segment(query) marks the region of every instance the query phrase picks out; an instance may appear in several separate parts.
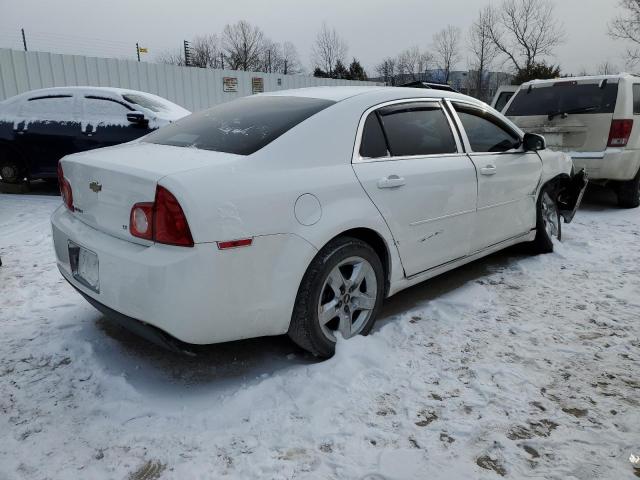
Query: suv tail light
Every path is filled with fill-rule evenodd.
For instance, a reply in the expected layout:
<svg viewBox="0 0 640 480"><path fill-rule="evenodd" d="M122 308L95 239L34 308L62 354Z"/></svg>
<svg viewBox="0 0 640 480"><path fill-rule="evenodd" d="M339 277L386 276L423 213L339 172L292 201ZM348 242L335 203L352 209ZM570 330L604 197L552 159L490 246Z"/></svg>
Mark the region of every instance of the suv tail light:
<svg viewBox="0 0 640 480"><path fill-rule="evenodd" d="M165 188L158 185L156 189L155 202L136 203L132 208L130 214L130 224L129 229L131 234L136 237L154 241L160 243L181 246L193 247L194 243L186 217L177 199Z"/></svg>
<svg viewBox="0 0 640 480"><path fill-rule="evenodd" d="M625 147L629 140L631 133L633 125L633 120L624 119L626 120L612 120L607 147Z"/></svg>
<svg viewBox="0 0 640 480"><path fill-rule="evenodd" d="M62 169L62 164L59 160L57 168L57 174L59 187L62 199L64 203L69 210L73 212L74 211L73 200L73 195L71 186L64 176L63 167Z"/></svg>

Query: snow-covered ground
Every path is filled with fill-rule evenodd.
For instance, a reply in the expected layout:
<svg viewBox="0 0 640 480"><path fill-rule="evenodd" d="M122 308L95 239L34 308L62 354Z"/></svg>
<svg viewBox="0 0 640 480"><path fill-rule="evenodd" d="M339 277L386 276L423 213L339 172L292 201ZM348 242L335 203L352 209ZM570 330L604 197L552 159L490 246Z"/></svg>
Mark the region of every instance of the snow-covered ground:
<svg viewBox="0 0 640 480"><path fill-rule="evenodd" d="M640 210L617 210L604 192L595 192L571 225L565 225L564 240L553 255L531 256L522 248L495 255L400 294L386 302L384 316L370 336L340 343L334 359L317 362L283 338L260 339L210 347L196 359L167 353L111 325L64 282L55 267L48 220L60 197L0 195L0 372L0 479L157 479L235 478L262 479L489 479L494 478L617 479L635 478L628 455L640 452Z"/></svg>

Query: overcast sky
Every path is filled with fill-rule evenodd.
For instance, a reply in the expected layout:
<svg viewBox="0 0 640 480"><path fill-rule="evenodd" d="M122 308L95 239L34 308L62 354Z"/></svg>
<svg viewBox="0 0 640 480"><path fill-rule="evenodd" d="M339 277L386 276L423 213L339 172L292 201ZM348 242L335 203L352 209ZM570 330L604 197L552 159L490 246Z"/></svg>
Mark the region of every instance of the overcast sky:
<svg viewBox="0 0 640 480"><path fill-rule="evenodd" d="M276 41L290 40L297 46L303 65L310 67L310 50L316 34L323 21L336 28L349 45L349 58L357 56L371 75L380 58L395 55L404 48L415 45L426 48L430 46L433 33L449 24L458 25L466 33L480 8L490 2L486 0L406 0L400 3L372 0L326 0L322 1L286 0L183 0L179 1L125 0L90 1L82 0L0 0L0 47L22 48L20 28L25 28L29 49L100 56L135 57L135 42L149 49L148 61L163 50L180 48L183 39L190 39L199 34L220 32L225 24L244 19L261 27L267 36ZM606 36L607 22L619 11L618 0L553 0L558 18L567 30L567 41L550 60L560 64L564 73L578 73L583 70L595 71L597 65L607 60L623 68L625 45ZM465 60L457 68L466 69Z"/></svg>

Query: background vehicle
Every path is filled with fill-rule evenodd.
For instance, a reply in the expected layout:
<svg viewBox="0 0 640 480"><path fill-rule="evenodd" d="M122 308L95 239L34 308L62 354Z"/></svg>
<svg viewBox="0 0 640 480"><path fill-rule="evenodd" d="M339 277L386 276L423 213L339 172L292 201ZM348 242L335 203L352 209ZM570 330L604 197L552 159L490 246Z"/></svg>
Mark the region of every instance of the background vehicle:
<svg viewBox="0 0 640 480"><path fill-rule="evenodd" d="M504 85L499 87L491 103L491 106L498 111L502 113L505 107L516 92L519 88L519 86L511 85Z"/></svg>
<svg viewBox="0 0 640 480"><path fill-rule="evenodd" d="M458 92L451 85L444 83L431 82L417 81L406 83L399 86L400 87L420 88L427 89L441 90L443 91Z"/></svg>
<svg viewBox="0 0 640 480"><path fill-rule="evenodd" d="M59 269L64 277L97 308L134 330L165 345L190 348L181 342L204 344L287 332L299 345L320 356L332 355L338 332L344 337L369 333L384 297L510 245L531 240L538 251L552 251L552 237L561 238L560 218L571 221L584 187L583 177L570 178L571 160L564 153L545 151L542 137L525 133L484 103L453 92L405 88L327 87L283 91L238 99L192 115L132 143L66 157L60 161L60 182L64 203L52 216L53 236Z"/></svg>
<svg viewBox="0 0 640 480"><path fill-rule="evenodd" d="M628 207L640 206L640 129L638 125L640 110L640 77L629 74L620 74L537 81L523 84L507 107L506 115L525 131L543 134L550 148L567 152L571 155L576 169L585 168L590 180L608 184L617 191L619 206Z"/></svg>
<svg viewBox="0 0 640 480"><path fill-rule="evenodd" d="M188 115L189 111L158 96L138 91L103 87L62 87L36 90L19 95L0 103L0 178L7 183L19 183L24 179L55 178L58 160L68 154L131 141L175 120Z"/></svg>

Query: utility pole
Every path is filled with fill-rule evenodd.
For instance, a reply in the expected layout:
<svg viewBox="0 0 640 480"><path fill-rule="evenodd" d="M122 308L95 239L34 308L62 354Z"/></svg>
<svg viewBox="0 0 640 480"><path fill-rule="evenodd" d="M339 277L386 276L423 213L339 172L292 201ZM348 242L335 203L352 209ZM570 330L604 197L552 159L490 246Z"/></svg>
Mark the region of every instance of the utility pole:
<svg viewBox="0 0 640 480"><path fill-rule="evenodd" d="M221 51L220 55L221 69L224 69L224 55Z"/></svg>
<svg viewBox="0 0 640 480"><path fill-rule="evenodd" d="M269 48L268 53L268 72L271 73L271 51Z"/></svg>
<svg viewBox="0 0 640 480"><path fill-rule="evenodd" d="M191 57L190 46L190 42L186 40L184 40L184 50L185 62L185 66L191 66Z"/></svg>
<svg viewBox="0 0 640 480"><path fill-rule="evenodd" d="M288 62L286 58L284 61L284 74L286 75L288 72Z"/></svg>
<svg viewBox="0 0 640 480"><path fill-rule="evenodd" d="M140 62L140 51L139 44L137 41L136 45L137 61Z"/></svg>
<svg viewBox="0 0 640 480"><path fill-rule="evenodd" d="M28 51L27 46L25 33L24 28L21 28L22 39L23 41L24 50L25 52Z"/></svg>

